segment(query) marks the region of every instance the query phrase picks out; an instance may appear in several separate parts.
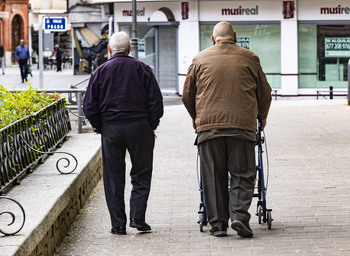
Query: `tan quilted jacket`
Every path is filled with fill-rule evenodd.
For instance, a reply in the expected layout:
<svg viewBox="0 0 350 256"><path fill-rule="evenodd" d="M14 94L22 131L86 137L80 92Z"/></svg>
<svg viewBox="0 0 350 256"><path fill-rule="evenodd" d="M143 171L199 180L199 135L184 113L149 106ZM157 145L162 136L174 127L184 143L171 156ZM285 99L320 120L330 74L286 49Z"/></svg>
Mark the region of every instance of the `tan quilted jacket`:
<svg viewBox="0 0 350 256"><path fill-rule="evenodd" d="M236 45L232 41L224 40L219 42L195 56L188 70L183 91L182 100L187 110L192 118L195 122L197 132L215 129L235 128L246 130L255 131L257 126L257 121L258 115L262 120L267 118L268 113L271 102L271 88L260 65L260 61L258 57L250 51Z"/></svg>

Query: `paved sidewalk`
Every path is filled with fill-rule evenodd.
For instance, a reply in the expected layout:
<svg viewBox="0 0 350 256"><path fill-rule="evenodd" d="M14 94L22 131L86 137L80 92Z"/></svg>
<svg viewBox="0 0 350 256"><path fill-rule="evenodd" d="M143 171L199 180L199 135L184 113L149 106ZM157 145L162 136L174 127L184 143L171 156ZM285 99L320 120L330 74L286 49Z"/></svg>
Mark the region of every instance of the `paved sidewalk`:
<svg viewBox="0 0 350 256"><path fill-rule="evenodd" d="M76 221L56 254L60 256L71 255L206 255L327 255L350 255L350 106L347 106L347 100L283 100L273 101L266 131L266 136L270 169L267 199L268 208L272 208L272 229L268 231L265 224L259 225L256 216L252 215L251 224L255 237L246 239L238 237L233 230L229 230L228 237L220 238L209 236L207 227L201 234L197 223L198 217L199 194L196 171L196 148L193 144L195 135L191 127L191 121L179 99L165 108L165 114L157 131L153 180L146 221L152 226L153 233L142 234L128 227L126 236L118 236L110 233L110 222L101 181ZM128 180L126 195L128 199L130 192L130 180ZM254 198L251 209L253 215L257 205Z"/></svg>
<svg viewBox="0 0 350 256"><path fill-rule="evenodd" d="M68 89L70 84L75 84L89 77L91 75L73 75L73 68L65 68L60 72L56 72L56 70L44 69L43 74L43 89L49 89L53 88L58 89ZM0 74L0 85L2 85L8 89L28 89L30 84L34 88L40 88L40 83L39 70L35 67L33 67L32 76L28 75L28 83L21 83L21 77L19 67L13 66L15 67L7 68L5 70L5 75ZM86 82L78 87L82 87L88 83Z"/></svg>

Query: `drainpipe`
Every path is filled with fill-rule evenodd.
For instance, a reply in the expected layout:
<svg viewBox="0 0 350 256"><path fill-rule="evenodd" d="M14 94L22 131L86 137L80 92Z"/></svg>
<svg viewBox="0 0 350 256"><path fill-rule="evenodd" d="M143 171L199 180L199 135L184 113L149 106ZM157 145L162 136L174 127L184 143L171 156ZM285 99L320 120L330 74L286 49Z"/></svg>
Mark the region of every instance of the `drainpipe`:
<svg viewBox="0 0 350 256"><path fill-rule="evenodd" d="M137 29L137 16L136 12L137 12L136 0L132 0L132 36L131 40L132 52L132 56L136 59L138 59L138 46Z"/></svg>

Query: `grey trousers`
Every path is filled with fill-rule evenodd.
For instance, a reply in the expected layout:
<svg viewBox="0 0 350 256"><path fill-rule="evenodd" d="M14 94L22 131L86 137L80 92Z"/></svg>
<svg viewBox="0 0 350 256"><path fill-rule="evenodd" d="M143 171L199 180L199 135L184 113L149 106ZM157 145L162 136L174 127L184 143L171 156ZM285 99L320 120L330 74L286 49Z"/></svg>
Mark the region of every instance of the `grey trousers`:
<svg viewBox="0 0 350 256"><path fill-rule="evenodd" d="M112 227L125 227L127 221L125 211L124 193L125 187L125 178L126 166L125 162L126 150L129 152L132 166L130 173L132 186L130 201L130 218L134 218L140 220L145 220L145 216L149 194L150 193L153 162L153 152L155 140L155 135L147 121L140 122L122 125L104 125L102 129L102 148L103 170L103 178L105 194L108 208L110 214Z"/></svg>
<svg viewBox="0 0 350 256"><path fill-rule="evenodd" d="M250 216L248 211L252 201L254 190L256 174L255 151L255 142L249 141L227 136L207 140L199 144L200 165L205 202L209 224L212 226L221 225L228 225L228 219L234 220L236 219L249 224ZM230 190L228 190L228 172L231 176L230 185Z"/></svg>

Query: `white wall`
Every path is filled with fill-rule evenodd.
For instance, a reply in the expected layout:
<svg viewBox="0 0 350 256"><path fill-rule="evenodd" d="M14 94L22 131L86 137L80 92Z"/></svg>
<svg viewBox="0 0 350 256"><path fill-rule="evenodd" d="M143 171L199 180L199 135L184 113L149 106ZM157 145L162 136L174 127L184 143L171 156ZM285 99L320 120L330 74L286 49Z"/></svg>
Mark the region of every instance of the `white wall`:
<svg viewBox="0 0 350 256"><path fill-rule="evenodd" d="M179 29L179 45L178 49L179 49L178 55L179 71L179 94L182 95L184 82L185 80L185 76L187 73L188 68L192 62L193 57L199 52L199 21L191 21L189 22L181 22Z"/></svg>
<svg viewBox="0 0 350 256"><path fill-rule="evenodd" d="M287 95L294 95L298 94L298 25L296 20L282 20L281 23L281 84L281 90L279 93Z"/></svg>
<svg viewBox="0 0 350 256"><path fill-rule="evenodd" d="M198 2L189 2L189 16L187 20L180 21L180 24L178 32L178 53L179 75L179 84L178 86L179 90L179 94L182 95L185 78L188 68L192 62L193 57L199 52L200 39L199 28L199 21Z"/></svg>

